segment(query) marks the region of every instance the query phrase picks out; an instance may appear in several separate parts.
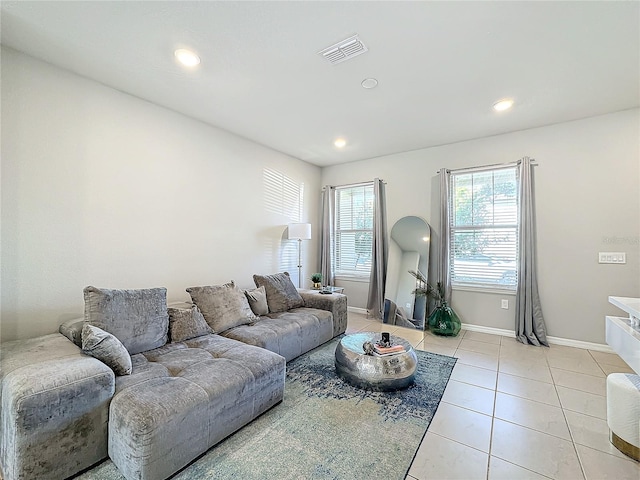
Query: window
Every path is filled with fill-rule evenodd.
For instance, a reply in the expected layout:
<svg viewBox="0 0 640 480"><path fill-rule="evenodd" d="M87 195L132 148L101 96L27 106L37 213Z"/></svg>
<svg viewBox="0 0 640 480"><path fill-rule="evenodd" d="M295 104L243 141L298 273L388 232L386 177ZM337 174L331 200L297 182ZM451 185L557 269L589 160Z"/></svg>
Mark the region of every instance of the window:
<svg viewBox="0 0 640 480"><path fill-rule="evenodd" d="M451 239L450 258L451 278L453 286L467 286L515 289L517 282L518 209L517 188L517 167L502 168L471 172L451 173L450 204Z"/></svg>
<svg viewBox="0 0 640 480"><path fill-rule="evenodd" d="M336 188L335 241L335 276L350 277L364 277L369 278L372 262L373 217L374 205L374 199L373 184L364 184L362 185Z"/></svg>

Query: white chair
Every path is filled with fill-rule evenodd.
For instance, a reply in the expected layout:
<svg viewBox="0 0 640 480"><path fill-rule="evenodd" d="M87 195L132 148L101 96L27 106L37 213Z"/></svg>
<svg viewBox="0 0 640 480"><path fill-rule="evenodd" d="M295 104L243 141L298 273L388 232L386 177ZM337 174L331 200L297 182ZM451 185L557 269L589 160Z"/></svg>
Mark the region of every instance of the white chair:
<svg viewBox="0 0 640 480"><path fill-rule="evenodd" d="M637 461L640 461L640 376L634 374L614 373L607 376L607 421L610 431L610 441L621 452Z"/></svg>

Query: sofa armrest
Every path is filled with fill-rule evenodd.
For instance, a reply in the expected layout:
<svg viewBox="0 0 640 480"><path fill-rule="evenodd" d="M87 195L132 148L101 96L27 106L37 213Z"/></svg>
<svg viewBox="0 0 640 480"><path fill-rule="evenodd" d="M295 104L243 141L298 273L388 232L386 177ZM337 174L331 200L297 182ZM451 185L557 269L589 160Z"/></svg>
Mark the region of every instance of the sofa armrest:
<svg viewBox="0 0 640 480"><path fill-rule="evenodd" d="M76 345L81 348L82 346L82 340L81 336L84 323L84 318L77 318L75 319L67 320L59 326L59 333L66 337Z"/></svg>
<svg viewBox="0 0 640 480"><path fill-rule="evenodd" d="M345 332L347 325L347 297L342 294L334 293L327 295L321 294L317 291L313 290L298 290L305 303L305 307L314 308L329 311L333 314L333 335L334 337Z"/></svg>
<svg viewBox="0 0 640 480"><path fill-rule="evenodd" d="M115 375L111 369L98 360L83 354L79 348L60 334L53 334L31 339L3 343L0 364L0 463L5 480L67 478L101 460L107 456L107 435L108 407L115 390Z"/></svg>

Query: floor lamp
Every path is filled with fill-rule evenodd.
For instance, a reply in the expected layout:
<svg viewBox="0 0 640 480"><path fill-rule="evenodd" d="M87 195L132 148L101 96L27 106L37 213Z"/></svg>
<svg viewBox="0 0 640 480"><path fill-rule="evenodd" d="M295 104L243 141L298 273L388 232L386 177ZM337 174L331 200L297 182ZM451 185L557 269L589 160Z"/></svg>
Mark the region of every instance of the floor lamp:
<svg viewBox="0 0 640 480"><path fill-rule="evenodd" d="M307 240L311 239L311 223L293 223L288 225L288 238L298 240L298 278L299 288L302 288L302 273L301 250L301 244L302 240Z"/></svg>

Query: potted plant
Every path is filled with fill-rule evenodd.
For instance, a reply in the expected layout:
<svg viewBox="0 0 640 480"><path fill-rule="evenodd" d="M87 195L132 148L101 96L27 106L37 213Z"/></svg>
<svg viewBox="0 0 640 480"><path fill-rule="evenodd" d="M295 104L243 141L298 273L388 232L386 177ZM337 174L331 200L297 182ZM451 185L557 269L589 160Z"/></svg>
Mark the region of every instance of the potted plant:
<svg viewBox="0 0 640 480"><path fill-rule="evenodd" d="M322 285L322 274L320 273L315 273L311 275L311 280L313 284L313 288L318 290L321 289Z"/></svg>
<svg viewBox="0 0 640 480"><path fill-rule="evenodd" d="M453 309L448 304L445 299L445 293L442 283L438 282L436 288L428 284L427 280L421 272L409 271L409 273L417 279L417 286L413 293L418 296L424 296L435 299L436 304L435 308L429 316L428 321L429 328L434 334L448 336L457 336L461 328L461 323L459 318Z"/></svg>

